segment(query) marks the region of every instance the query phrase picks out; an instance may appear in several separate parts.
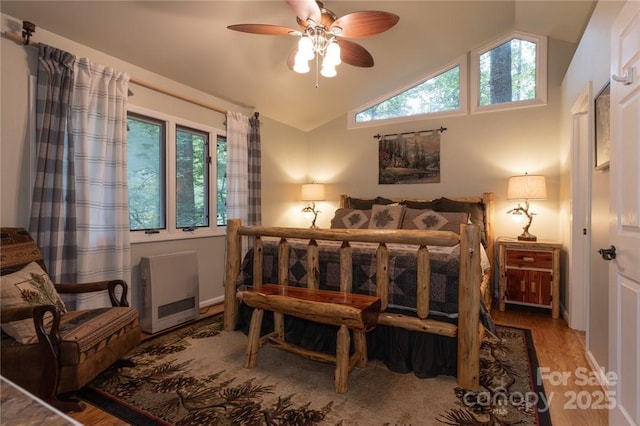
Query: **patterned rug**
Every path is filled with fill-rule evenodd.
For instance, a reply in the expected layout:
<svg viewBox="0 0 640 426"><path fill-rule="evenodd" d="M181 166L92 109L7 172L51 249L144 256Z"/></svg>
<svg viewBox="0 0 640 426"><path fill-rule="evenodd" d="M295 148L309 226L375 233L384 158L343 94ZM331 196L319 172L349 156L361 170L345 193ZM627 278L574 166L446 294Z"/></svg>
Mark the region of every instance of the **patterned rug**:
<svg viewBox="0 0 640 426"><path fill-rule="evenodd" d="M370 360L366 368L353 370L349 376L347 394L338 394L333 391L334 366L314 361L267 346L259 351L257 368L243 369L244 354L247 338L243 333L223 331L221 314L195 323L144 342L126 357L136 363L136 368L116 366L106 371L83 390L81 397L133 425L169 424L174 425L511 425L550 425L550 420L543 389L536 384L537 359L528 330L498 326L498 337L487 336L483 342L481 361L481 392L468 392L458 387L453 377L443 376L421 380L412 374L391 373L382 363Z"/></svg>

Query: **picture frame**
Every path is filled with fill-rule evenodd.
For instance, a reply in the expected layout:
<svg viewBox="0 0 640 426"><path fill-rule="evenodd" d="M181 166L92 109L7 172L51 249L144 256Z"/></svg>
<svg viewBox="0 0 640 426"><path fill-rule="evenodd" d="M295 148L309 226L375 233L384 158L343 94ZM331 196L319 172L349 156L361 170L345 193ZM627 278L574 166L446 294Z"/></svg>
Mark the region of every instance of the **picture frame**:
<svg viewBox="0 0 640 426"><path fill-rule="evenodd" d="M595 131L595 169L600 170L605 169L609 167L610 159L610 147L611 143L610 136L610 82L607 82L597 94L594 101Z"/></svg>

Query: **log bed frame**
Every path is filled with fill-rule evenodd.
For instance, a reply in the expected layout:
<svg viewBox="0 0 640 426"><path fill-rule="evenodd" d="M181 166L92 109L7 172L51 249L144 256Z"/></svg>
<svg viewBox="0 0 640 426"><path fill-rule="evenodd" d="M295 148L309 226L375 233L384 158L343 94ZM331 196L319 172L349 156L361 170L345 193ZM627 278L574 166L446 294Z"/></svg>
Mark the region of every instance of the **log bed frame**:
<svg viewBox="0 0 640 426"><path fill-rule="evenodd" d="M318 241L341 241L340 254L340 291L351 293L352 273L351 242L379 243L377 250L376 295L381 299L381 312L378 318L378 324L403 328L408 330L435 334L457 338L457 384L466 389L479 390L479 353L483 329L480 323L480 298L484 297L486 306L490 308L493 290L493 280L491 271L483 276L480 265L481 257L480 253L481 235L479 227L474 225L461 225L460 235L449 231L400 230L324 229L253 226L242 226L240 219L229 219L227 226L227 256L225 276L224 329L230 331L235 330L238 312L238 304L236 282L240 271L243 252L242 247L242 236L254 237L253 283L254 289L262 287L263 237L279 237L278 256L279 285L288 286L289 252L288 239L308 239L308 270L316 273L308 273L307 288L319 289L319 256ZM429 310L430 265L429 245L452 246L460 243L460 250L458 325L427 318ZM417 317L385 312L388 306L389 268L389 251L386 245L391 243L412 244L417 245ZM485 206L485 231L487 244L486 253L493 266L494 240L492 220L494 210L492 193L486 193L481 197L450 198L455 201L474 202L483 202ZM341 196L342 207L347 196Z"/></svg>

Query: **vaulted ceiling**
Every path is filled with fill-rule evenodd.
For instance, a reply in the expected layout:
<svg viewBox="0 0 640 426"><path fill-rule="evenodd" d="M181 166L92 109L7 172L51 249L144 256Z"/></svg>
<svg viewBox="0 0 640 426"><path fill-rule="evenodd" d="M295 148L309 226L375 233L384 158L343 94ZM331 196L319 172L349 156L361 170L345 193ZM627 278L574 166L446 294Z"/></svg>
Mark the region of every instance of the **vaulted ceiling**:
<svg viewBox="0 0 640 426"><path fill-rule="evenodd" d="M4 1L0 2L0 11L17 19L30 21L42 28L220 98L254 109L263 115L304 131L309 131L389 92L413 82L487 42L513 30L542 34L558 40L577 44L597 2L584 0L418 1L325 1L324 5L338 16L361 10L380 10L398 14L400 22L389 31L357 41L374 56L374 68L359 68L344 64L337 67L338 75L331 79L319 77L319 87L315 88L315 73L296 74L287 67L287 57L296 44L297 39L289 36L265 36L229 31L227 25L246 23L262 23L297 28L295 16L285 1L34 1ZM32 40L48 42L39 38L37 28Z"/></svg>

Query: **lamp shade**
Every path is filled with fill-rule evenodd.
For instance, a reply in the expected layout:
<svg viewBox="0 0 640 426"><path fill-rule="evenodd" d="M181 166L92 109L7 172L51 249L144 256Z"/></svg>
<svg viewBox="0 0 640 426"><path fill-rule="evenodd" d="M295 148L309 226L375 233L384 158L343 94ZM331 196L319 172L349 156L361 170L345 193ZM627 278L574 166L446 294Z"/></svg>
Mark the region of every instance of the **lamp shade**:
<svg viewBox="0 0 640 426"><path fill-rule="evenodd" d="M536 199L543 200L547 198L546 181L544 176L540 175L530 175L527 174L519 176L514 176L510 177L508 182L507 199L523 199L527 200Z"/></svg>
<svg viewBox="0 0 640 426"><path fill-rule="evenodd" d="M320 201L325 199L325 185L318 183L313 183L309 184L303 184L301 190L301 196L302 200L307 201Z"/></svg>

